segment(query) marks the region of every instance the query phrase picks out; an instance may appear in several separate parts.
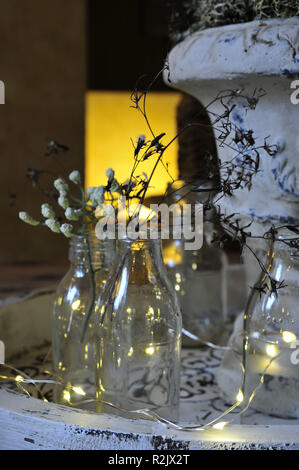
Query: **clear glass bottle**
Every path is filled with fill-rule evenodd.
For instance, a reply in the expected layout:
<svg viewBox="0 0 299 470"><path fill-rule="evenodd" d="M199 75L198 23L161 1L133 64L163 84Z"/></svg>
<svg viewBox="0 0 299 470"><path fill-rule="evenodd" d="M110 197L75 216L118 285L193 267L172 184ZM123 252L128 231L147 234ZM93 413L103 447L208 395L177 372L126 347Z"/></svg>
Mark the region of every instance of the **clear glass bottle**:
<svg viewBox="0 0 299 470"><path fill-rule="evenodd" d="M236 323L234 332L229 343L235 351L226 353L218 374L218 382L226 397L231 402L235 401L241 381L241 371L240 366L245 349L246 370L244 395L247 399L260 383L264 374L263 384L259 387L253 400L251 406L258 411L285 418L299 418L299 412L299 301L299 261L298 252L288 246L288 242L296 237L295 233L285 230L279 233L275 242L270 241L265 266L276 285L276 292L271 291L271 281L263 271L249 298L245 314ZM264 245L262 240L259 244L256 240L251 248L256 252L261 253L260 245ZM244 338L248 337L246 346L244 349Z"/></svg>
<svg viewBox="0 0 299 470"><path fill-rule="evenodd" d="M210 209L204 219L203 236L203 247L198 250L184 250L185 239L177 240L171 238L163 241L163 255L169 276L179 297L182 313L183 329L204 341L218 342L223 333L224 325L224 296L225 282L224 261L225 256L224 251L207 242L218 229L215 223L215 209L210 202ZM180 205L187 204L198 204L213 198L208 191L204 191L204 187L194 182L178 181L168 187L168 196L167 201L169 205L176 203ZM183 347L199 347L199 342L183 334Z"/></svg>
<svg viewBox="0 0 299 470"><path fill-rule="evenodd" d="M98 402L98 411L126 415L102 403L105 401L125 410L151 409L168 420L177 421L179 412L180 366L181 331L181 315L176 295L168 279L162 256L160 240L126 240L118 240L118 254L111 277L108 281L103 300L98 302L97 331L97 342L96 387ZM126 417L133 417L129 412Z"/></svg>
<svg viewBox="0 0 299 470"><path fill-rule="evenodd" d="M53 364L56 375L63 381L64 387L59 386L55 387L55 394L54 398L56 402L66 404L78 403L89 398L95 398L94 379L94 325L94 308L104 286L115 255L114 242L109 240L105 241L98 240L92 232L87 235L72 237L70 241L69 259L71 264L69 269L57 288L53 314L52 330Z"/></svg>

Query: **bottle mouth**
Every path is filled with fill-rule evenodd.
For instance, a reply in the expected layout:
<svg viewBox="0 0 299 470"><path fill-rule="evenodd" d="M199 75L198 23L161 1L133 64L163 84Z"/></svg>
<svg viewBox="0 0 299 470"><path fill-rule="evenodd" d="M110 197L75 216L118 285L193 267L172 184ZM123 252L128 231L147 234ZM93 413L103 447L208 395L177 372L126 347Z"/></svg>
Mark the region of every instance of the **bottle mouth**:
<svg viewBox="0 0 299 470"><path fill-rule="evenodd" d="M93 230L88 230L83 233L84 234L77 235L77 234L72 236L72 237L70 240L71 244L72 242L88 240L93 241L93 240L97 241L97 240L102 242L109 241L108 239L104 240L99 239L96 235L95 231Z"/></svg>
<svg viewBox="0 0 299 470"><path fill-rule="evenodd" d="M135 239L131 238L128 234L128 236L121 238L118 239L117 242L124 245L126 244L129 245L134 244L138 245L147 244L159 244L161 241L161 237L153 239L151 238L139 238Z"/></svg>
<svg viewBox="0 0 299 470"><path fill-rule="evenodd" d="M74 235L70 240L70 250L80 252L86 252L90 249L93 251L101 251L114 246L115 241L107 239L103 240L97 238L95 232L91 231L87 231L81 235Z"/></svg>

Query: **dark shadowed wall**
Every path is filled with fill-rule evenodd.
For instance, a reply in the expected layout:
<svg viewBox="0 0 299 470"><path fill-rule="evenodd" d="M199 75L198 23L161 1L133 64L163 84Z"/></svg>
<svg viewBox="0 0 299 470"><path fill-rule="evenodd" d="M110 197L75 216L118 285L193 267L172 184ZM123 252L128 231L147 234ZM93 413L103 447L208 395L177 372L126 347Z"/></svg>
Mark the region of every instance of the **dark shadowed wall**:
<svg viewBox="0 0 299 470"><path fill-rule="evenodd" d="M4 81L6 88L6 105L0 105L0 157L1 161L0 178L0 262L48 261L56 262L67 256L67 241L61 236L52 234L46 229L30 227L17 220L18 210L27 210L35 216L39 216L42 197L38 190L33 189L30 182L25 176L28 168L49 170L53 173L63 175L73 168L83 171L84 165L84 104L86 83L86 42L85 38L86 4L85 0L0 0L0 80ZM65 156L59 155L54 159L44 156L46 145L51 138L71 147L71 152ZM10 195L16 193L16 206L11 208Z"/></svg>

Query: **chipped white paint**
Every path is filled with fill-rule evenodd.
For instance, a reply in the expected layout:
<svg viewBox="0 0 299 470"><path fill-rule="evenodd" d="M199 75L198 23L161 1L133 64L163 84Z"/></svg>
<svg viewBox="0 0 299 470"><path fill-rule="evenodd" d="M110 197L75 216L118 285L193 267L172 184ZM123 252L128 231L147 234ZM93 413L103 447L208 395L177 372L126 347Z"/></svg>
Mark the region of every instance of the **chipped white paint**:
<svg viewBox="0 0 299 470"><path fill-rule="evenodd" d="M148 421L134 421L72 409L62 406L47 403L0 389L0 449L113 449L133 450L146 449L237 449L290 448L299 450L299 426L247 426L233 425L221 431L191 432L179 432L165 429L165 427Z"/></svg>
<svg viewBox="0 0 299 470"><path fill-rule="evenodd" d="M237 449L290 448L299 449L299 425L269 426L252 426L232 425L221 431L212 430L207 432L184 432L170 430L159 424L142 420L131 420L80 410L45 402L16 393L0 387L0 449L106 449L110 450L165 449L183 450L192 449ZM8 347L10 354L25 351L27 346L31 347L50 340L50 321L53 298L53 294L35 294L26 300L8 304L0 310L0 333Z"/></svg>

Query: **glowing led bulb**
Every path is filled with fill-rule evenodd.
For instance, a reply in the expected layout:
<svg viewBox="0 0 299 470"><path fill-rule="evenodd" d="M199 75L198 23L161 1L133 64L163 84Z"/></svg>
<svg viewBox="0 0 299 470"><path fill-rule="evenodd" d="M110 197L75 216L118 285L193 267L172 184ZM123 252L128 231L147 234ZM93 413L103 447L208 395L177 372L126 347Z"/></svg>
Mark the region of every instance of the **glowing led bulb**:
<svg viewBox="0 0 299 470"><path fill-rule="evenodd" d="M86 396L86 394L82 388L80 387L73 387L73 391L79 395L84 396Z"/></svg>
<svg viewBox="0 0 299 470"><path fill-rule="evenodd" d="M79 309L80 307L80 303L81 305L80 299L78 299L72 303L72 310L74 310L74 311Z"/></svg>
<svg viewBox="0 0 299 470"><path fill-rule="evenodd" d="M155 348L151 346L151 347L146 348L145 351L146 354L151 356L152 355L155 353Z"/></svg>
<svg viewBox="0 0 299 470"><path fill-rule="evenodd" d="M296 335L294 333L287 331L283 331L282 334L282 338L284 342L289 343L296 341L297 339Z"/></svg>
<svg viewBox="0 0 299 470"><path fill-rule="evenodd" d="M133 347L131 347L128 353L128 356L131 357L132 357L134 351Z"/></svg>
<svg viewBox="0 0 299 470"><path fill-rule="evenodd" d="M17 377L16 375L15 381L19 383L22 382L24 382L24 378L20 375L18 375Z"/></svg>
<svg viewBox="0 0 299 470"><path fill-rule="evenodd" d="M270 357L274 357L278 354L278 350L276 346L272 345L267 345L266 350L266 354Z"/></svg>
<svg viewBox="0 0 299 470"><path fill-rule="evenodd" d="M236 397L237 402L241 403L242 401L243 403L244 397L242 390L239 390L239 391Z"/></svg>
<svg viewBox="0 0 299 470"><path fill-rule="evenodd" d="M148 317L153 320L155 315L155 313L153 307L149 307L147 314Z"/></svg>
<svg viewBox="0 0 299 470"><path fill-rule="evenodd" d="M63 399L68 402L70 401L71 396L69 391L65 390L63 392Z"/></svg>
<svg viewBox="0 0 299 470"><path fill-rule="evenodd" d="M226 421L222 421L222 422L217 423L211 427L213 427L213 429L221 430L225 429L224 428L228 423Z"/></svg>

